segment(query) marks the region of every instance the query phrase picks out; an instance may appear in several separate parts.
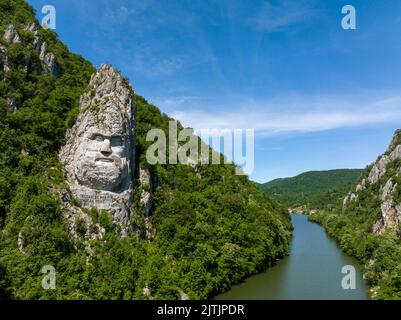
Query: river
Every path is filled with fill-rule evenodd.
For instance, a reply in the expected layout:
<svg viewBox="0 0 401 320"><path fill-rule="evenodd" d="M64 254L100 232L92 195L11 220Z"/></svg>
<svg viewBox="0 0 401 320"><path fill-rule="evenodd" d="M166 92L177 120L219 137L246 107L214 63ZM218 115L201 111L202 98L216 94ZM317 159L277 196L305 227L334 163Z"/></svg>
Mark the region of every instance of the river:
<svg viewBox="0 0 401 320"><path fill-rule="evenodd" d="M290 255L279 261L275 266L270 268L265 272L248 278L241 283L232 287L228 292L218 295L213 299L253 299L257 300L264 299L281 299L285 300L298 299L314 300L319 299L356 299L361 300L368 299L368 288L362 277L361 267L356 259L343 253L332 238L328 237L323 228L317 224L308 221L307 216L295 214L291 217L294 229ZM356 273L355 289L343 289L341 283L346 274L341 273L344 265L351 265L355 267Z"/></svg>

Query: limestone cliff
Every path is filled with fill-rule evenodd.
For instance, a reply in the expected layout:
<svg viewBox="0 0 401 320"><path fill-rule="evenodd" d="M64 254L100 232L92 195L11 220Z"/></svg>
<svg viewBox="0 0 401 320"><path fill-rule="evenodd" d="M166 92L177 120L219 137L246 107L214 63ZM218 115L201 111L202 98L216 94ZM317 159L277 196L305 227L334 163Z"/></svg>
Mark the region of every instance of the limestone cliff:
<svg viewBox="0 0 401 320"><path fill-rule="evenodd" d="M353 191L348 194L343 201L343 212L347 213L349 206L354 205L358 202L363 192L368 192L372 199L377 198L380 203L380 208L381 214L372 227L372 233L380 233L386 229L397 229L401 221L401 183L401 130L397 130L386 152L378 158L378 160L369 167L364 176L359 182ZM363 206L363 203L358 203L358 205ZM363 202L367 200L360 200Z"/></svg>
<svg viewBox="0 0 401 320"><path fill-rule="evenodd" d="M39 26L35 23L24 25L22 30L30 35L23 44L32 45L38 54L41 62L41 68L40 72L54 76L58 76L60 73L59 67L54 54L48 50L48 46L47 42L42 39L39 33ZM23 42L15 26L11 24L7 27L4 33L3 38L7 44L12 45L17 44ZM6 68L8 64L8 54L7 50L4 46L0 46L0 50L3 55L4 67L4 71L8 71L10 67ZM30 62L26 60L26 68Z"/></svg>
<svg viewBox="0 0 401 320"><path fill-rule="evenodd" d="M60 152L60 160L66 166L68 183L72 195L83 208L94 208L111 212L113 216L113 222L121 227L122 234L127 234L129 230L130 218L130 207L133 201L133 177L135 153L135 114L134 93L128 82L114 69L108 65L102 65L92 77L89 86L89 91L81 96L80 112L74 127L67 133L67 142Z"/></svg>
<svg viewBox="0 0 401 320"><path fill-rule="evenodd" d="M31 50L35 52L40 62L40 66L36 68L35 73L42 74L51 75L55 77L59 76L61 72L55 54L49 50L47 42L41 38L38 23L32 23L19 26L19 29L15 26L11 24L6 28L2 37L3 44L0 43L0 69L2 74L1 78L5 79L11 69L18 69L22 64L25 78L27 78L32 64L33 55L27 54L21 59L20 57L18 61L11 61L9 51L14 46L19 46L27 51ZM15 112L20 107L21 103L20 99L14 96L5 97L6 105L8 106L9 110ZM19 34L24 32L24 36Z"/></svg>

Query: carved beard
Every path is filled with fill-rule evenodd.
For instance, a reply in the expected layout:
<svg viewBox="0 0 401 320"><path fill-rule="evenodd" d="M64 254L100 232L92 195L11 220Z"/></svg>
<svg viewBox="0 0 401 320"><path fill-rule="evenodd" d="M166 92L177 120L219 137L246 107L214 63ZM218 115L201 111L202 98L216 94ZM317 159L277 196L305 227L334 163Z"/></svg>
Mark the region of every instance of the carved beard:
<svg viewBox="0 0 401 320"><path fill-rule="evenodd" d="M124 180L128 175L128 167L127 160L113 155L106 157L99 153L97 153L95 158L87 157L82 158L77 161L77 166L75 170L75 176L79 183L93 189L109 191L114 191L118 190Z"/></svg>

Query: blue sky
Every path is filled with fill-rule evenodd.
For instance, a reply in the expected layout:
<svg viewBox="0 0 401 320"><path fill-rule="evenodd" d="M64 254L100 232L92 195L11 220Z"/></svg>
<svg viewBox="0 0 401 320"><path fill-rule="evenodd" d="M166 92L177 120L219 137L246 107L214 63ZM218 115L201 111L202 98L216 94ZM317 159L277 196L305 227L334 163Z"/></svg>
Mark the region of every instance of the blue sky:
<svg viewBox="0 0 401 320"><path fill-rule="evenodd" d="M130 79L135 91L187 126L198 128L255 128L255 169L251 177L254 181L265 182L278 177L292 176L310 170L365 167L387 148L394 130L401 127L401 1L395 0L324 0L237 1L231 0L208 1L204 0L149 0L30 0L40 21L42 5L53 4L57 11L57 32L64 43L74 52L82 55L97 66L103 63L111 63ZM357 30L345 30L341 29L342 5L354 4L357 15Z"/></svg>

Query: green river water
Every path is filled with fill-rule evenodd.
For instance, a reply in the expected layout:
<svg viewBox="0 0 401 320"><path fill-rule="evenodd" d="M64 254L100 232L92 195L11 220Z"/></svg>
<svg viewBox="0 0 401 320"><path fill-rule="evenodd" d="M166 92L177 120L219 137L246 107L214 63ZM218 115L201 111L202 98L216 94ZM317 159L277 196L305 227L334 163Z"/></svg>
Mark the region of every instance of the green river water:
<svg viewBox="0 0 401 320"><path fill-rule="evenodd" d="M291 252L289 256L281 260L274 266L270 268L265 272L251 277L239 284L234 286L228 292L218 295L213 299L287 299L356 299L363 300L369 298L367 286L362 277L361 267L356 259L343 253L332 238L328 237L323 228L317 224L308 221L305 215L292 215L292 221L294 228L293 239L291 245ZM342 279L347 275L340 272L345 265L354 266L356 271L355 289L343 290Z"/></svg>

